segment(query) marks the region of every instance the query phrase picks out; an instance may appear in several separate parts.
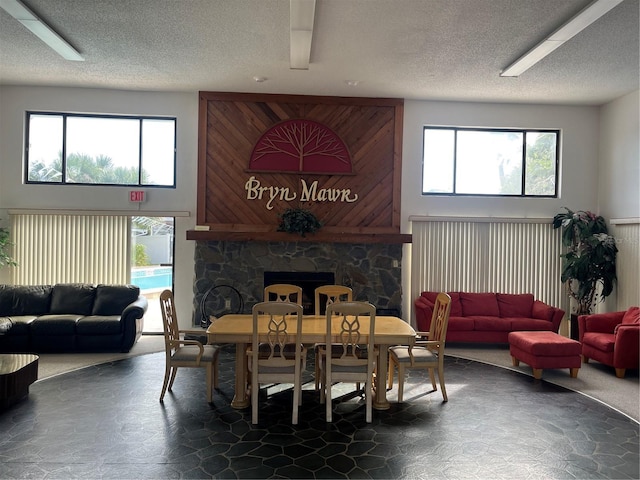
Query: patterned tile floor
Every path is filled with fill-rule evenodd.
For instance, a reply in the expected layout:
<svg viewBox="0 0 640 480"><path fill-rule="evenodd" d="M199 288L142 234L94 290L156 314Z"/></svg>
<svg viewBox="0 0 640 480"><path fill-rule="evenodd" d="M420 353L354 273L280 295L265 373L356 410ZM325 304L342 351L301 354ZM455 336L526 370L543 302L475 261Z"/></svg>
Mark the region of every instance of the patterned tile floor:
<svg viewBox="0 0 640 480"><path fill-rule="evenodd" d="M426 374L412 372L405 390L405 404L394 403L389 411L374 411L373 424L364 422L364 400L347 385L341 386L342 396L334 404L334 423L327 424L309 373L298 426L290 425L292 392L287 388L274 388L261 401L259 425L252 426L250 409L238 411L229 406L233 391L233 346L225 346L220 359L221 383L212 405L205 402L204 370L180 369L173 389L162 404L158 402L164 367L164 353L140 356L87 368L35 383L27 400L0 414L0 478L38 479L97 478L132 479L225 478L388 478L495 479L639 479L639 425L627 417L587 397L515 372L467 360L447 357L445 366L449 403L443 403L440 392L431 392Z"/></svg>

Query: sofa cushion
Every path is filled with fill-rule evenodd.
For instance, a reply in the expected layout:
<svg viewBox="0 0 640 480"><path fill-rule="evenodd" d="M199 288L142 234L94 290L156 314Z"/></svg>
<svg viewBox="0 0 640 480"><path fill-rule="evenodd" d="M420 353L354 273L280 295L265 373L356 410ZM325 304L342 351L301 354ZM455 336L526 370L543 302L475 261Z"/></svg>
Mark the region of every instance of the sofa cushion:
<svg viewBox="0 0 640 480"><path fill-rule="evenodd" d="M526 317L531 318L534 299L533 294L509 294L497 293L496 295L501 317Z"/></svg>
<svg viewBox="0 0 640 480"><path fill-rule="evenodd" d="M2 289L0 289L0 316L7 316L37 315L49 312L50 302L50 298L52 287L48 285L32 285L28 286L20 285L2 285Z"/></svg>
<svg viewBox="0 0 640 480"><path fill-rule="evenodd" d="M447 330L450 331L474 331L474 322L473 318L464 317L458 316L454 317L450 315Z"/></svg>
<svg viewBox="0 0 640 480"><path fill-rule="evenodd" d="M613 352L615 343L615 334L603 333L586 332L583 336L582 343L586 345L589 345L603 352Z"/></svg>
<svg viewBox="0 0 640 480"><path fill-rule="evenodd" d="M79 319L76 325L76 331L78 335L105 335L120 334L122 331L122 327L119 315L108 316L102 315L93 315L91 316L86 316Z"/></svg>
<svg viewBox="0 0 640 480"><path fill-rule="evenodd" d="M113 315L121 315L124 309L138 298L140 294L140 290L138 286L132 285L107 285L99 284L96 289L96 294L95 301L93 306L92 315L110 316Z"/></svg>
<svg viewBox="0 0 640 480"><path fill-rule="evenodd" d="M460 292L460 300L462 307L462 312L464 316L488 316L499 317L500 313L498 305L497 298L495 293L474 293Z"/></svg>
<svg viewBox="0 0 640 480"><path fill-rule="evenodd" d="M640 323L640 307L630 307L624 314L622 319L621 324L636 324Z"/></svg>
<svg viewBox="0 0 640 480"><path fill-rule="evenodd" d="M529 318L519 317L509 317L503 319L510 322L512 331L552 331L552 325L549 321L540 319Z"/></svg>
<svg viewBox="0 0 640 480"><path fill-rule="evenodd" d="M485 316L480 315L476 316L466 317L474 320L474 331L511 331L511 322L507 319L501 318L498 316Z"/></svg>
<svg viewBox="0 0 640 480"><path fill-rule="evenodd" d="M50 313L53 314L69 314L90 315L92 312L96 289L92 284L71 283L69 284L58 284L54 286L52 291Z"/></svg>
<svg viewBox="0 0 640 480"><path fill-rule="evenodd" d="M31 323L30 328L31 334L34 336L46 336L75 335L76 331L76 323L83 316L76 314L58 314L56 315L43 315L38 317Z"/></svg>
<svg viewBox="0 0 640 480"><path fill-rule="evenodd" d="M30 326L33 321L38 317L34 315L27 315L15 316L13 315L7 318L11 321L11 327L9 333L11 335L28 335Z"/></svg>

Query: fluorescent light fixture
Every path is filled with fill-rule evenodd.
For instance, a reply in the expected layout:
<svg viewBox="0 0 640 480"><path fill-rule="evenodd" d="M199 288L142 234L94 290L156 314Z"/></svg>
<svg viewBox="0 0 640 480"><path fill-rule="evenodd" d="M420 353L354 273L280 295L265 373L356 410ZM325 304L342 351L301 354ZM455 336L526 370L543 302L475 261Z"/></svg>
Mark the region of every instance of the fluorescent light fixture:
<svg viewBox="0 0 640 480"><path fill-rule="evenodd" d="M500 73L500 76L507 77L517 77L527 70L584 29L622 2L624 0L596 0L575 16L568 22L554 32L539 44Z"/></svg>
<svg viewBox="0 0 640 480"><path fill-rule="evenodd" d="M22 3L18 0L0 0L0 7L21 23L50 47L67 60L78 61L84 61L84 59L77 50L76 50L58 34L40 19Z"/></svg>
<svg viewBox="0 0 640 480"><path fill-rule="evenodd" d="M308 69L309 67L314 20L316 0L290 0L290 69Z"/></svg>

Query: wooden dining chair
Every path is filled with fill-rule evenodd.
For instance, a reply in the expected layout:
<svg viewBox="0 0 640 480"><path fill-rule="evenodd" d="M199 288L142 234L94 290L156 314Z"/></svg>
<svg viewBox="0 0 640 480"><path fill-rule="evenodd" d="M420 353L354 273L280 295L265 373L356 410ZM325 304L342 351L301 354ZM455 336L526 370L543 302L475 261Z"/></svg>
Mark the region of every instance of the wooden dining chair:
<svg viewBox="0 0 640 480"><path fill-rule="evenodd" d="M264 294L263 301L266 302L271 301L290 302L302 305L302 300L303 296L301 287L296 285L288 284L272 284L264 288Z"/></svg>
<svg viewBox="0 0 640 480"><path fill-rule="evenodd" d="M258 404L260 384L287 383L293 384L293 393L292 424L298 424L298 409L302 399L302 376L306 363L306 350L301 343L303 310L301 305L289 302L275 301L258 303L252 308L253 320L252 345L247 349L248 361L248 368L251 375L252 424L258 424ZM266 315L267 320L266 329L261 321ZM261 341L261 335L266 335L267 341Z"/></svg>
<svg viewBox="0 0 640 480"><path fill-rule="evenodd" d="M163 385L160 397L161 403L167 390L171 391L179 367L194 368L206 368L207 401L211 404L213 389L218 387L218 365L219 347L212 345L204 345L198 340L187 340L181 337L189 331L179 329L173 294L170 290L164 290L160 296L160 304L163 322L166 358L165 373Z"/></svg>
<svg viewBox="0 0 640 480"><path fill-rule="evenodd" d="M352 302L333 303L329 305L326 312L327 332L325 346L320 349L321 389L321 403L326 403L326 422L332 422L332 385L336 382L365 383L364 389L366 404L366 422L372 422L372 416L373 376L377 354L377 350L374 346L374 339L376 307L368 302Z"/></svg>
<svg viewBox="0 0 640 480"><path fill-rule="evenodd" d="M339 285L324 285L316 288L314 294L315 316L318 317L326 313L326 309L328 305L342 301L353 301L353 292L350 287ZM315 359L315 390L319 390L320 382L320 348L325 346L322 342L314 345Z"/></svg>
<svg viewBox="0 0 640 480"><path fill-rule="evenodd" d="M436 298L429 332L417 332L417 339L414 345L389 347L389 354L388 386L390 390L393 385L394 369L398 369L398 402L402 402L405 374L407 368L424 368L428 369L433 389L437 390L434 372L437 368L439 380L444 402L448 401L445 385L444 372L445 342L451 305L451 297L442 291Z"/></svg>

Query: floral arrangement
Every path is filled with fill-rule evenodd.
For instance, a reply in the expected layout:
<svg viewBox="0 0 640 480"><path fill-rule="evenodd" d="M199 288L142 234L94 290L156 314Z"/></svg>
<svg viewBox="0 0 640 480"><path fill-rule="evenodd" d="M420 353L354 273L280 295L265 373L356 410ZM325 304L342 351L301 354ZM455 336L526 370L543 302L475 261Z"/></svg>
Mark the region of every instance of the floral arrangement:
<svg viewBox="0 0 640 480"><path fill-rule="evenodd" d="M567 252L562 255L564 262L561 280L566 285L569 296L575 300L577 304L575 315L591 314L594 304L611 294L616 280L616 257L618 251L614 237L608 234L606 222L604 218L589 211L573 211L565 207L566 211L555 215L553 221L553 229L562 228L562 244L567 248Z"/></svg>
<svg viewBox="0 0 640 480"><path fill-rule="evenodd" d="M283 213L278 215L280 219L280 223L277 231L281 231L291 233L297 233L304 237L308 233L314 233L321 228L321 224L314 214L308 210L301 208L288 208Z"/></svg>

